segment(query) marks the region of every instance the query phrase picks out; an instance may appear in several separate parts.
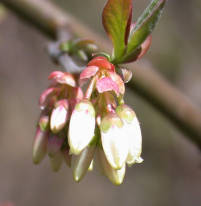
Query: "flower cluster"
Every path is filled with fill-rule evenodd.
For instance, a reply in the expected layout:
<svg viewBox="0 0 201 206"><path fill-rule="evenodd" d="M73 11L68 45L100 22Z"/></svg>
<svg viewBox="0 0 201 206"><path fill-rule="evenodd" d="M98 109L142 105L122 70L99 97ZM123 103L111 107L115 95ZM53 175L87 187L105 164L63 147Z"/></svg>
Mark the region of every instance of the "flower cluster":
<svg viewBox="0 0 201 206"><path fill-rule="evenodd" d="M116 67L105 57L99 56L93 58L77 79L70 74L65 72L56 71L50 74L49 79L51 82L50 87L44 91L41 95L39 102L41 109L41 113L33 146L33 159L34 163L39 163L48 153L53 171L59 171L63 160L72 168L75 181L80 181L84 176L88 170L92 170L95 167L99 168L102 173L109 178L111 182L118 185L122 183L124 178L127 163L130 166L135 163L140 163L144 160L140 157L142 143L141 132L138 120L133 110L128 106L124 104L123 98L125 91L124 81L116 72Z"/></svg>

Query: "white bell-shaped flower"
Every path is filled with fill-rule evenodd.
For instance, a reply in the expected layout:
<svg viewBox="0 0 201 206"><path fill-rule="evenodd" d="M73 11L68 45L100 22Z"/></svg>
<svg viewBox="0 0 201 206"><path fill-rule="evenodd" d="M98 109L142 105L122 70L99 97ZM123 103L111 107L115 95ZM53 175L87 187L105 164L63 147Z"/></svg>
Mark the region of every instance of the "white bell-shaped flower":
<svg viewBox="0 0 201 206"><path fill-rule="evenodd" d="M120 105L116 110L117 113L122 120L123 120L124 124L125 131L128 138L129 146L127 160L128 165L131 165L135 163L140 163L144 160L139 156L141 155L142 147L142 137L141 132L140 125L135 113L131 108L126 105Z"/></svg>
<svg viewBox="0 0 201 206"><path fill-rule="evenodd" d="M68 116L68 101L66 100L61 100L57 102L55 107L52 112L50 122L50 127L52 132L55 133L56 133L62 130L66 124Z"/></svg>
<svg viewBox="0 0 201 206"><path fill-rule="evenodd" d="M126 170L125 162L123 165L121 169L117 170L114 169L109 163L102 148L97 148L96 161L98 161L99 166L104 175L110 180L113 184L118 185L122 184L125 174Z"/></svg>
<svg viewBox="0 0 201 206"><path fill-rule="evenodd" d="M101 130L101 137L103 149L105 153L107 159L111 166L115 169L120 169L123 167L125 162L128 155L128 147L129 147L128 143L128 139L127 137L124 129L122 120L115 114L111 113L104 117L102 121L100 126Z"/></svg>
<svg viewBox="0 0 201 206"><path fill-rule="evenodd" d="M93 106L91 102L87 100L83 100L77 104L74 109L70 120L69 129L68 140L70 148L70 152L73 154L78 155L90 142L93 139L95 127L95 111Z"/></svg>

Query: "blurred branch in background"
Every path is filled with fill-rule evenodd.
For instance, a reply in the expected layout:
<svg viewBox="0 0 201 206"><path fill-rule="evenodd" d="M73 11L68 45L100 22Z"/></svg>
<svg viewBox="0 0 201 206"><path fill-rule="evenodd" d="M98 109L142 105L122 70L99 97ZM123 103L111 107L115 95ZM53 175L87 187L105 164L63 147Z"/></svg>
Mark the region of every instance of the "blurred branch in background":
<svg viewBox="0 0 201 206"><path fill-rule="evenodd" d="M134 77L128 84L129 88L141 96L163 114L184 133L185 133L187 138L195 142L201 150L201 111L182 93L167 82L167 81L154 71L150 65L141 62L137 64L131 64L127 67L134 71ZM110 51L110 44L105 40L68 14L63 12L62 10L48 1L40 0L3 0L2 3L29 23L31 23L41 31L53 39L56 39L58 31L65 29L67 33L81 37L95 40L100 49L106 51Z"/></svg>
<svg viewBox="0 0 201 206"><path fill-rule="evenodd" d="M0 24L1 22L6 16L6 10L2 4L0 4Z"/></svg>

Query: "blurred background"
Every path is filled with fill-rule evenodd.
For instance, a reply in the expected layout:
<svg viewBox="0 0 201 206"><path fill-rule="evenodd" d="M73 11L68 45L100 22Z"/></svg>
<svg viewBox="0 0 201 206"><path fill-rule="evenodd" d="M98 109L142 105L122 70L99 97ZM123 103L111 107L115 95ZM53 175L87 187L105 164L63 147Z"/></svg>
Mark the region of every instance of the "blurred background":
<svg viewBox="0 0 201 206"><path fill-rule="evenodd" d="M181 206L201 206L201 159L200 152L195 145L185 139L183 135L166 120L166 118L139 97L131 95L127 88L127 101L135 110L141 123L143 138L143 153L144 163L127 169L125 180L121 186L113 186L107 179L96 172L88 173L81 183L77 184L73 180L71 170L64 165L58 173L52 173L47 157L38 167L32 164L32 143L35 132L35 127L39 114L38 99L40 94L48 85L47 76L55 68L46 53L45 48L49 40L39 32L19 19L10 12L5 12L1 7L0 12L0 141L0 203L10 201L17 206L62 206L66 205L73 206L148 206L174 205ZM184 92L193 102L201 107L201 60L200 56L201 50L201 0L192 1L186 0L169 0L159 24L153 34L153 40L151 48L143 61L150 61L156 69L178 88ZM101 13L106 0L54 0L54 3L59 5L94 30L105 36L101 22ZM134 20L147 5L150 0L134 0Z"/></svg>

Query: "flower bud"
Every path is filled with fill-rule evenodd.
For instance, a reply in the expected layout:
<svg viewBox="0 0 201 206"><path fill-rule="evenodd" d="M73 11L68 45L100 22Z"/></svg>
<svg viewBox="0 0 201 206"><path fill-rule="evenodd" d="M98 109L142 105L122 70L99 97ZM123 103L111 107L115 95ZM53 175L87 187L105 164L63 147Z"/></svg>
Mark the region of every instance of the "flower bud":
<svg viewBox="0 0 201 206"><path fill-rule="evenodd" d="M66 149L61 152L63 152L63 156L67 166L70 167L71 167L72 154L71 156L69 153L69 149Z"/></svg>
<svg viewBox="0 0 201 206"><path fill-rule="evenodd" d="M131 80L132 76L132 71L124 68L121 68L122 77L125 84L126 83L127 83Z"/></svg>
<svg viewBox="0 0 201 206"><path fill-rule="evenodd" d="M51 115L50 124L51 131L54 133L57 133L63 129L67 121L68 115L68 101L66 100L61 100L57 102L54 109L53 110Z"/></svg>
<svg viewBox="0 0 201 206"><path fill-rule="evenodd" d="M44 115L40 117L38 125L39 125L40 129L40 130L45 131L47 131L49 128L49 116Z"/></svg>
<svg viewBox="0 0 201 206"><path fill-rule="evenodd" d="M123 128L123 123L119 117L115 114L108 114L108 115L104 117L102 121L100 126L101 132L101 137L103 149L105 153L107 159L111 166L115 169L121 169L123 166L125 162L128 155L128 140L126 136L125 132Z"/></svg>
<svg viewBox="0 0 201 206"><path fill-rule="evenodd" d="M120 118L123 120L124 124L125 131L128 138L129 144L129 150L127 160L128 165L131 165L135 163L140 163L144 160L139 156L141 155L142 145L142 138L140 126L137 118L135 113L131 108L126 105L122 105L118 107L117 107L116 111Z"/></svg>
<svg viewBox="0 0 201 206"><path fill-rule="evenodd" d="M55 156L55 154L59 151L60 151L61 148L64 141L64 139L54 135L50 135L48 138L47 149L48 155L51 157Z"/></svg>
<svg viewBox="0 0 201 206"><path fill-rule="evenodd" d="M70 146L70 152L73 154L78 155L90 142L93 139L95 126L95 111L93 106L92 103L87 100L82 100L80 103L76 104L71 117L69 127L68 141Z"/></svg>
<svg viewBox="0 0 201 206"><path fill-rule="evenodd" d="M92 160L88 169L88 171L93 171L94 163L94 161Z"/></svg>
<svg viewBox="0 0 201 206"><path fill-rule="evenodd" d="M62 151L58 151L53 157L50 157L50 161L51 167L54 172L58 172L61 167L63 160L63 156L61 152Z"/></svg>
<svg viewBox="0 0 201 206"><path fill-rule="evenodd" d="M88 57L84 50L81 49L77 51L77 54L78 56L81 60L86 62L87 60L88 62Z"/></svg>
<svg viewBox="0 0 201 206"><path fill-rule="evenodd" d="M101 148L97 148L97 157L96 155L97 159L95 160L99 161L99 162L101 169L106 177L108 177L111 182L116 185L118 185L122 184L125 174L126 169L125 164L125 162L123 165L121 169L117 170L116 170L112 167L111 166L107 160L106 156L105 155L105 154Z"/></svg>
<svg viewBox="0 0 201 206"><path fill-rule="evenodd" d="M39 128L38 128L34 139L33 146L33 154L32 152L33 161L35 164L39 164L42 161L46 154L47 150L47 145L48 133L47 131L43 131Z"/></svg>
<svg viewBox="0 0 201 206"><path fill-rule="evenodd" d="M89 168L93 158L95 150L95 145L93 146L89 146L84 149L79 156L73 156L72 162L73 172L73 176L75 181L78 182L83 178Z"/></svg>

